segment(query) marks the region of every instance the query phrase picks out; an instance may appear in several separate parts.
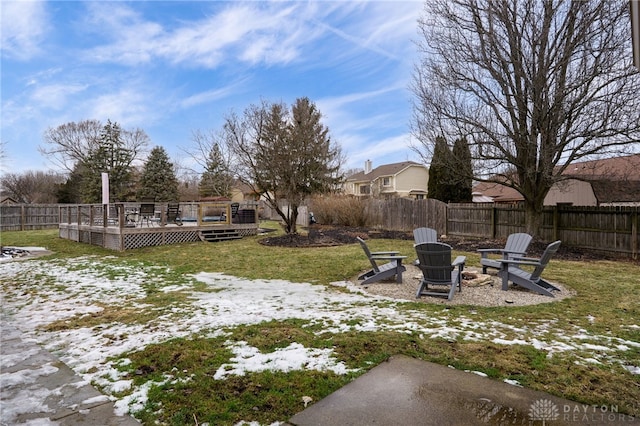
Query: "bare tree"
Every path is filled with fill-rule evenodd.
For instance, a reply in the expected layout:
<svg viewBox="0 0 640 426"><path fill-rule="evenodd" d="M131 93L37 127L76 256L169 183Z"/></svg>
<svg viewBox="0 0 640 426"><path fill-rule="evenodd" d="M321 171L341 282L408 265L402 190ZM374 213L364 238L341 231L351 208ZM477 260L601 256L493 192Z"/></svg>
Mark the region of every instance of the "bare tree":
<svg viewBox="0 0 640 426"><path fill-rule="evenodd" d="M55 164L65 170L72 172L77 162L85 163L90 154L98 149L100 138L104 126L99 120L84 120L77 123L72 122L61 125L55 128L50 128L45 131L44 138L45 145L39 147L39 151ZM145 153L150 142L149 138L143 130L137 128L132 130L121 129L120 138L127 150L132 153L134 160L139 159Z"/></svg>
<svg viewBox="0 0 640 426"><path fill-rule="evenodd" d="M64 176L58 173L37 171L27 171L22 173L8 173L2 176L3 195L8 196L20 203L24 203L28 204L35 203L58 203L57 195L58 191L65 180Z"/></svg>
<svg viewBox="0 0 640 426"><path fill-rule="evenodd" d="M419 22L421 37L417 44L423 56L415 68L412 89L415 95L412 132L420 142L415 149L428 160L436 137L446 134L448 138L467 138L471 148L476 179L501 183L518 190L524 198L527 232L538 235L544 199L552 185L566 178L563 173L569 164L585 158L618 154L639 146L640 134L640 77L632 65L628 2L608 1L523 0L519 1L461 0L430 0L425 3L424 16Z"/></svg>
<svg viewBox="0 0 640 426"><path fill-rule="evenodd" d="M224 128L227 142L234 152L239 164L239 178L257 193L261 194L282 219L287 233L297 233L296 224L299 206L311 195L331 192L342 179L339 171L343 161L339 147L332 142L328 133L328 128L321 123L321 113L308 98L299 98L289 109L285 104L263 102L259 105L252 105L246 109L242 117L232 114L227 116Z"/></svg>

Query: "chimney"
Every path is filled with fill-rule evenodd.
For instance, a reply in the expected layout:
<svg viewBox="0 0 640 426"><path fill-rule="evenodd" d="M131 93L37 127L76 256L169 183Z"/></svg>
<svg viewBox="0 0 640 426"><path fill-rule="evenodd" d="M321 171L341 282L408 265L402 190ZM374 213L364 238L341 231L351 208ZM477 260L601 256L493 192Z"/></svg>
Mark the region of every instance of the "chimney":
<svg viewBox="0 0 640 426"><path fill-rule="evenodd" d="M372 164L371 160L366 160L365 162L364 169L364 173L367 174L371 172L372 168Z"/></svg>

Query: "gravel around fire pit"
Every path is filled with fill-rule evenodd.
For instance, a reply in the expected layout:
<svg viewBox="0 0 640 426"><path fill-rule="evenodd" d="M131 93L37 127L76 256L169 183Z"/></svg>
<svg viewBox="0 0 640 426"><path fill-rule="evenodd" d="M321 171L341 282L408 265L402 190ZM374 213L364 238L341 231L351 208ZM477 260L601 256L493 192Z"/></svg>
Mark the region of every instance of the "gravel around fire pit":
<svg viewBox="0 0 640 426"><path fill-rule="evenodd" d="M481 276L477 279L468 279L463 281L461 293L457 289L452 301L448 301L445 297L422 296L416 300L416 294L422 274L418 267L407 263L407 269L403 276L403 282L399 284L393 280L374 283L364 286L359 284L356 276L349 280L367 293L398 299L425 303L451 305L502 306L520 306L556 302L575 295L575 291L556 282L552 283L562 291L554 292L555 297L544 296L516 286L510 285L509 291L502 291L501 286L501 280L493 274L483 276L477 268L466 268L463 274L471 272Z"/></svg>

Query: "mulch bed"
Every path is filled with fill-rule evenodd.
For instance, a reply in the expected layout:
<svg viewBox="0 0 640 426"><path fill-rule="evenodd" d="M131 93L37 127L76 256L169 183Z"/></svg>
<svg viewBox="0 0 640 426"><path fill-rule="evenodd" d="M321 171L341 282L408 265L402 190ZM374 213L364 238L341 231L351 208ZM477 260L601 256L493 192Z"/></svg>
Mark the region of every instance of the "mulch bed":
<svg viewBox="0 0 640 426"><path fill-rule="evenodd" d="M325 247L356 243L356 236L366 240L375 238L414 240L411 232L377 230L360 227L348 227L321 225L314 225L308 231L308 235L294 234L263 238L261 244L268 246L295 247ZM473 252L480 248L503 248L507 239L492 240L488 239L478 239L451 237L441 237L439 240L452 246L454 250ZM619 261L625 259L617 255L596 252L564 246L560 246L559 250L553 257L566 260L601 260L606 259ZM528 255L532 257L540 257L548 243L533 240L529 248Z"/></svg>

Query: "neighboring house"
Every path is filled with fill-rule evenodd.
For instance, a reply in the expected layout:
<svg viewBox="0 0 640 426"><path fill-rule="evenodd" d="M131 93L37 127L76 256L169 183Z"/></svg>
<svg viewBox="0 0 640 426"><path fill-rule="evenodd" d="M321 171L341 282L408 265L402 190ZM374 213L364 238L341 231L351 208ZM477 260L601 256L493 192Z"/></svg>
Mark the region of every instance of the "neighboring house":
<svg viewBox="0 0 640 426"><path fill-rule="evenodd" d="M371 161L367 159L364 171L360 172L348 177L345 182L344 191L347 195L362 196L399 197L406 198L421 199L426 198L428 185L429 171L427 167L418 163L409 161L405 162L382 165L373 169Z"/></svg>
<svg viewBox="0 0 640 426"><path fill-rule="evenodd" d="M567 179L557 183L551 188L544 201L545 205L605 206L640 206L640 154L627 156L588 161L573 164L566 169L563 174ZM523 200L522 196L514 189L495 183L480 182L473 186L473 202L517 203Z"/></svg>
<svg viewBox="0 0 640 426"><path fill-rule="evenodd" d="M0 200L0 205L15 205L19 204L17 201L10 197L5 197Z"/></svg>
<svg viewBox="0 0 640 426"><path fill-rule="evenodd" d="M251 186L237 180L231 190L231 195L232 201L236 202L249 201L259 201L261 197L259 193L255 192Z"/></svg>

